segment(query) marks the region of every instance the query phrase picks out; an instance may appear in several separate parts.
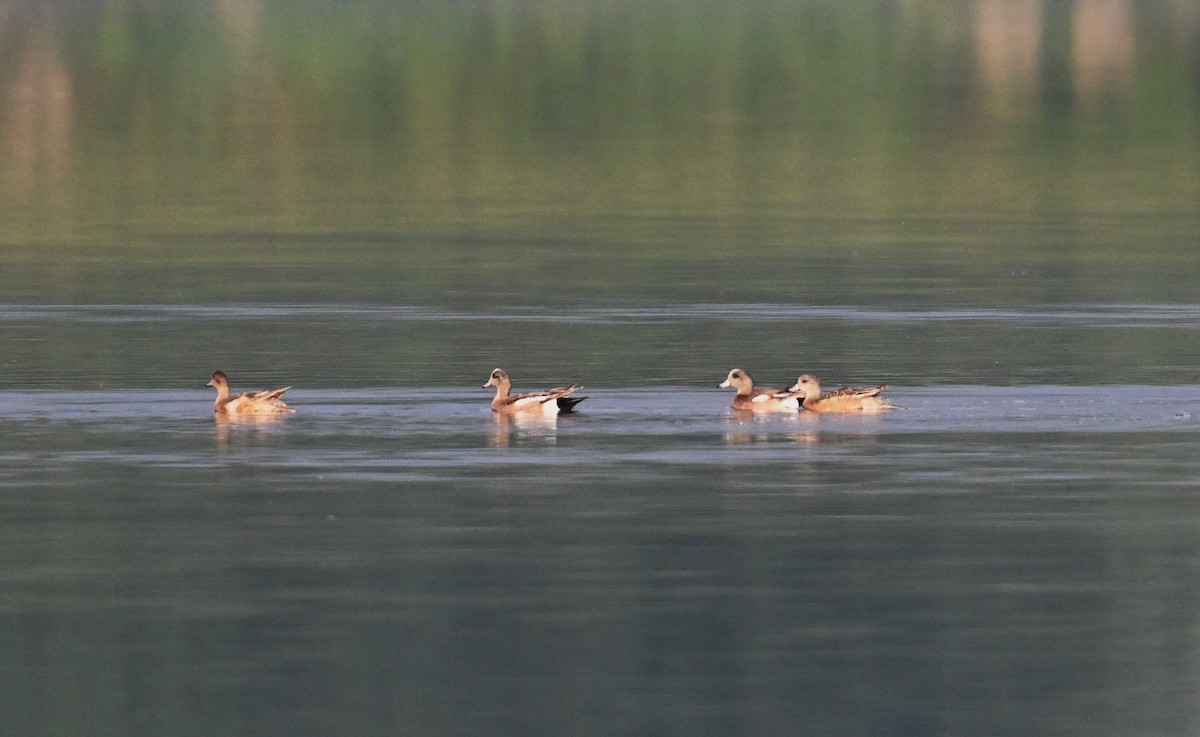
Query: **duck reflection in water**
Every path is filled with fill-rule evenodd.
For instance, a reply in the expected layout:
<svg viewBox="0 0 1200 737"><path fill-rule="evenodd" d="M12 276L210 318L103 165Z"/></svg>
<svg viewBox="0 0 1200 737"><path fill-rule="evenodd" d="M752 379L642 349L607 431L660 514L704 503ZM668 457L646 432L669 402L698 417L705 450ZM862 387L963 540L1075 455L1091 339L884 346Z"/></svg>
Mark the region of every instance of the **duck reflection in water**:
<svg viewBox="0 0 1200 737"><path fill-rule="evenodd" d="M528 444L550 446L556 444L558 415L554 414L548 415L533 413L503 414L492 414L493 430L491 439L493 447L506 448L516 444Z"/></svg>
<svg viewBox="0 0 1200 737"><path fill-rule="evenodd" d="M879 438L877 430L883 425L878 414L867 413L832 415L802 411L795 414L775 414L767 415L746 411L732 411L731 416L733 421L725 436L726 442L732 445L763 443L793 442L805 445L837 443L876 443Z"/></svg>
<svg viewBox="0 0 1200 737"><path fill-rule="evenodd" d="M739 410L735 409L729 412L734 424L725 435L726 442L733 444L747 444L757 442L776 442L787 440L802 443L814 443L820 440L817 421L819 417L801 412L779 412L764 414L750 410Z"/></svg>
<svg viewBox="0 0 1200 737"><path fill-rule="evenodd" d="M228 448L230 438L233 433L247 434L256 439L264 437L270 433L272 427L283 423L286 414L233 414L218 412L213 414L216 431L216 439L218 448L222 450Z"/></svg>

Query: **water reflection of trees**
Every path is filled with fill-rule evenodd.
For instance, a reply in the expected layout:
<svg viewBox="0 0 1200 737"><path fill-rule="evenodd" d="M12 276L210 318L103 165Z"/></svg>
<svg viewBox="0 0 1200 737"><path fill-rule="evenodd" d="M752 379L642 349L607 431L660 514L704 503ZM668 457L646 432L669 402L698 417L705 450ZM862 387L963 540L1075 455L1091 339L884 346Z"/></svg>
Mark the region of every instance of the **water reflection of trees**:
<svg viewBox="0 0 1200 737"><path fill-rule="evenodd" d="M617 208L650 194L670 205L700 209L753 196L753 176L737 170L809 161L830 146L888 160L900 153L1009 135L1024 141L1066 116L1081 128L1118 125L1121 133L1195 140L1198 13L1190 3L1119 0L977 0L973 3L909 2L886 6L805 2L784 10L772 4L610 5L549 0L538 5L485 4L468 11L419 3L365 10L357 4L268 4L260 0L212 0L206 4L68 3L31 4L0 12L0 188L32 223L61 227L104 191L101 204L123 215L167 204L190 211L192 220L218 217L194 201L205 192L269 205L268 226L369 215L326 202L324 188L337 185L343 203L358 193L395 189L394 200L375 205L392 214L437 219L482 201L516 210L549 195L580 190L580 171L602 191L578 192L579 208ZM813 194L798 180L784 200ZM755 149L771 150L767 162L746 158ZM860 197L878 198L863 174ZM995 188L1019 184L995 175Z"/></svg>

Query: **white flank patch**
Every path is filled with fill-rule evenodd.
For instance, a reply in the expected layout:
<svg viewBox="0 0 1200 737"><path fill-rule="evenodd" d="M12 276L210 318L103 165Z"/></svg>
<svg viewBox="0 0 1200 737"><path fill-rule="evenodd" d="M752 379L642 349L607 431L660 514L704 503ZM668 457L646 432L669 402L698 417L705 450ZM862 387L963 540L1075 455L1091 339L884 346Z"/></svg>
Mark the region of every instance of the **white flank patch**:
<svg viewBox="0 0 1200 737"><path fill-rule="evenodd" d="M552 399L547 395L537 395L520 399L513 403L514 409L520 411L539 411L545 414L557 414L558 410L557 402Z"/></svg>

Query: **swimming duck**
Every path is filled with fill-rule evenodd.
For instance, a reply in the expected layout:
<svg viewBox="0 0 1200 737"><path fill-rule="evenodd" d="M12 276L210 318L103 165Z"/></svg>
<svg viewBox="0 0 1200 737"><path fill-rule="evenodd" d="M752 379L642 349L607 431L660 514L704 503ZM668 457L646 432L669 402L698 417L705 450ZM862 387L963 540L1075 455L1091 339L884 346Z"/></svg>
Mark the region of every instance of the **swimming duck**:
<svg viewBox="0 0 1200 737"><path fill-rule="evenodd" d="M800 376L790 390L803 397L802 407L806 410L820 413L831 412L872 412L896 408L889 400L878 395L889 387L885 384L873 387L850 387L837 389L822 393L819 380L810 373Z"/></svg>
<svg viewBox="0 0 1200 737"><path fill-rule="evenodd" d="M553 416L560 412L571 412L575 406L588 397L573 397L567 396L582 387L575 384L544 391L536 391L510 396L511 381L508 375L499 367L492 371L489 379L482 388L496 387L496 394L491 403L492 411L504 414L512 414L524 412L535 412Z"/></svg>
<svg viewBox="0 0 1200 737"><path fill-rule="evenodd" d="M221 371L215 371L207 385L216 389L217 395L213 410L218 413L247 414L270 414L292 412L296 411L282 401L281 397L291 386L268 391L249 391L230 396L227 376Z"/></svg>
<svg viewBox="0 0 1200 737"><path fill-rule="evenodd" d="M718 389L732 387L737 389L731 405L734 410L758 412L769 412L796 411L800 409L800 395L788 389L754 389L752 377L743 370L736 368L730 371L725 381L718 385Z"/></svg>

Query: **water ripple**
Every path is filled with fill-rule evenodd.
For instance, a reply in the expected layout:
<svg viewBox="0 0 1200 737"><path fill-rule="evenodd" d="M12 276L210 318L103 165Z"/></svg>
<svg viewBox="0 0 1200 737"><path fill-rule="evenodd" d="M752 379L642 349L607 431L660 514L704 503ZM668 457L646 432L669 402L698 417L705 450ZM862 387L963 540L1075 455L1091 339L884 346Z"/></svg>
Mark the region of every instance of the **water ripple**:
<svg viewBox="0 0 1200 737"><path fill-rule="evenodd" d="M1037 305L1024 308L953 307L890 309L866 306L837 306L798 304L659 303L639 305L587 302L566 307L524 306L489 306L486 311L414 305L333 304L268 304L256 303L224 305L153 304L137 305L0 305L0 320L14 323L67 321L77 323L120 324L188 320L305 320L368 320L374 323L481 321L516 323L653 324L696 320L734 322L799 322L808 321L862 323L1005 323L1027 325L1067 325L1101 327L1200 327L1200 304L1095 304Z"/></svg>

